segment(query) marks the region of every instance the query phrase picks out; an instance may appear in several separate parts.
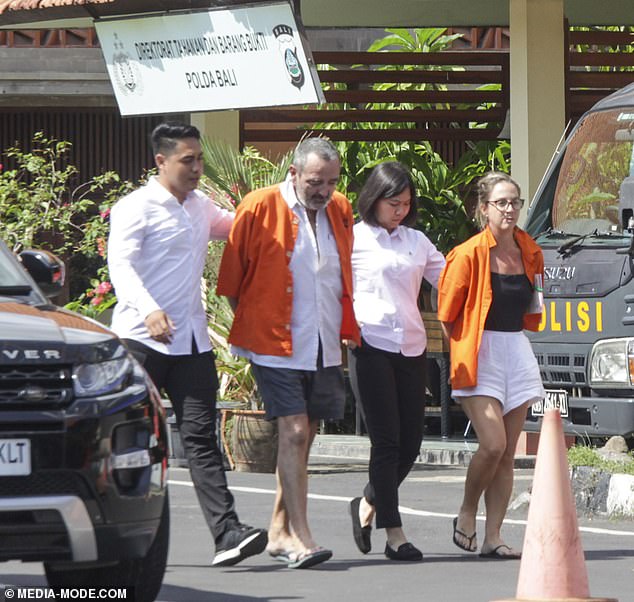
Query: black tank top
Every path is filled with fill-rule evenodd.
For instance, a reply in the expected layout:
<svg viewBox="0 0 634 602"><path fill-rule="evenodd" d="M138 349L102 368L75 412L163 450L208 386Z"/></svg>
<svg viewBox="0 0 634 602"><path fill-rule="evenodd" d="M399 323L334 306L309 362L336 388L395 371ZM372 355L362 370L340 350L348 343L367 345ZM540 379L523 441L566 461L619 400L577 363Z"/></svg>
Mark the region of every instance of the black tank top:
<svg viewBox="0 0 634 602"><path fill-rule="evenodd" d="M523 318L530 303L533 292L531 284L525 274L513 274L509 275L491 272L491 284L493 296L492 303L485 324L485 330L512 332L521 331L523 327Z"/></svg>

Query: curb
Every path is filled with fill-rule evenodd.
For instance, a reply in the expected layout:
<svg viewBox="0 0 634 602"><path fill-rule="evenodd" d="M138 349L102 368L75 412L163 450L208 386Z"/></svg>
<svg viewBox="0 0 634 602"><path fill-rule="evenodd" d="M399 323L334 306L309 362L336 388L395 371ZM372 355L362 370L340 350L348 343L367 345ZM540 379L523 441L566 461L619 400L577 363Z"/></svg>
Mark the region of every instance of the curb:
<svg viewBox="0 0 634 602"><path fill-rule="evenodd" d="M571 469L571 483L576 506L578 512L587 516L602 515L611 518L634 518L634 476L626 474L612 474L593 467L585 466L576 466Z"/></svg>
<svg viewBox="0 0 634 602"><path fill-rule="evenodd" d="M317 461L318 459L333 458L347 459L353 461L369 461L370 451L370 443L368 437L349 437L338 435L329 435L323 436L317 435L311 449L311 461ZM415 464L443 466L468 466L477 447L477 443L460 441L434 441L424 440ZM534 468L536 456L532 455L515 456L514 467L518 469L527 469Z"/></svg>
<svg viewBox="0 0 634 602"><path fill-rule="evenodd" d="M610 480L606 504L609 517L624 516L634 518L634 476L626 474L613 474Z"/></svg>
<svg viewBox="0 0 634 602"><path fill-rule="evenodd" d="M468 466L473 455L473 451L441 449L421 449L415 464L439 465L443 465L452 466L450 465Z"/></svg>

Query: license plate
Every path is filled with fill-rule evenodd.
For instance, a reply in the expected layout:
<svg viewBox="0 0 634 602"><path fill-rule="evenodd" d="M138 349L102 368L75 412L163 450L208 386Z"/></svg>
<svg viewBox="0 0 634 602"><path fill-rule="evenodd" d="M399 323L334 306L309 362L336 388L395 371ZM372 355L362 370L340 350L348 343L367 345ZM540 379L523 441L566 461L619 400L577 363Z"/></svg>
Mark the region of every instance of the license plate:
<svg viewBox="0 0 634 602"><path fill-rule="evenodd" d="M568 417L568 393L564 390L545 390L546 395L545 398L532 404L531 411L533 417L543 416L546 410L554 409L558 409L562 417Z"/></svg>
<svg viewBox="0 0 634 602"><path fill-rule="evenodd" d="M0 439L0 476L26 476L31 474L31 452L29 439Z"/></svg>

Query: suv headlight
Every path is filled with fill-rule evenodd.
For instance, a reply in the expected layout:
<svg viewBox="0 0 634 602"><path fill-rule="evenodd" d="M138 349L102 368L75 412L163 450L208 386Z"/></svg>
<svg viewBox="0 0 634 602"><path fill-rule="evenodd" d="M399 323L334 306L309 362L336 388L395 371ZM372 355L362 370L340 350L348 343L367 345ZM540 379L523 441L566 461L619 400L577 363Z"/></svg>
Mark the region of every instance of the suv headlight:
<svg viewBox="0 0 634 602"><path fill-rule="evenodd" d="M620 338L602 340L595 343L592 349L590 359L590 386L600 388L629 388L634 386L634 338Z"/></svg>
<svg viewBox="0 0 634 602"><path fill-rule="evenodd" d="M95 363L87 363L76 366L73 371L73 383L76 397L85 397L117 392L126 387L130 381L133 371L133 366L128 355L123 357L103 362Z"/></svg>

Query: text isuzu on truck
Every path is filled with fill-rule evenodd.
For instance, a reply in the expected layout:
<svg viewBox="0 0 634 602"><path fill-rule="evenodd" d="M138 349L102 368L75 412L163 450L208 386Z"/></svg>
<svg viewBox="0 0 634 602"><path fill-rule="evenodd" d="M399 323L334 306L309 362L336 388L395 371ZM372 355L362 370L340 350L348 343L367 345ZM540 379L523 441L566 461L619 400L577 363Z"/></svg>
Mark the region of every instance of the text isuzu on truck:
<svg viewBox="0 0 634 602"><path fill-rule="evenodd" d="M634 435L634 83L602 100L584 115L555 155L530 207L525 227L543 249L545 263L544 288L544 307L539 332L529 334L539 364L548 402L561 408L566 433L586 438L611 436L617 434L630 438ZM536 404L529 409L526 430L537 430L544 404Z"/></svg>

